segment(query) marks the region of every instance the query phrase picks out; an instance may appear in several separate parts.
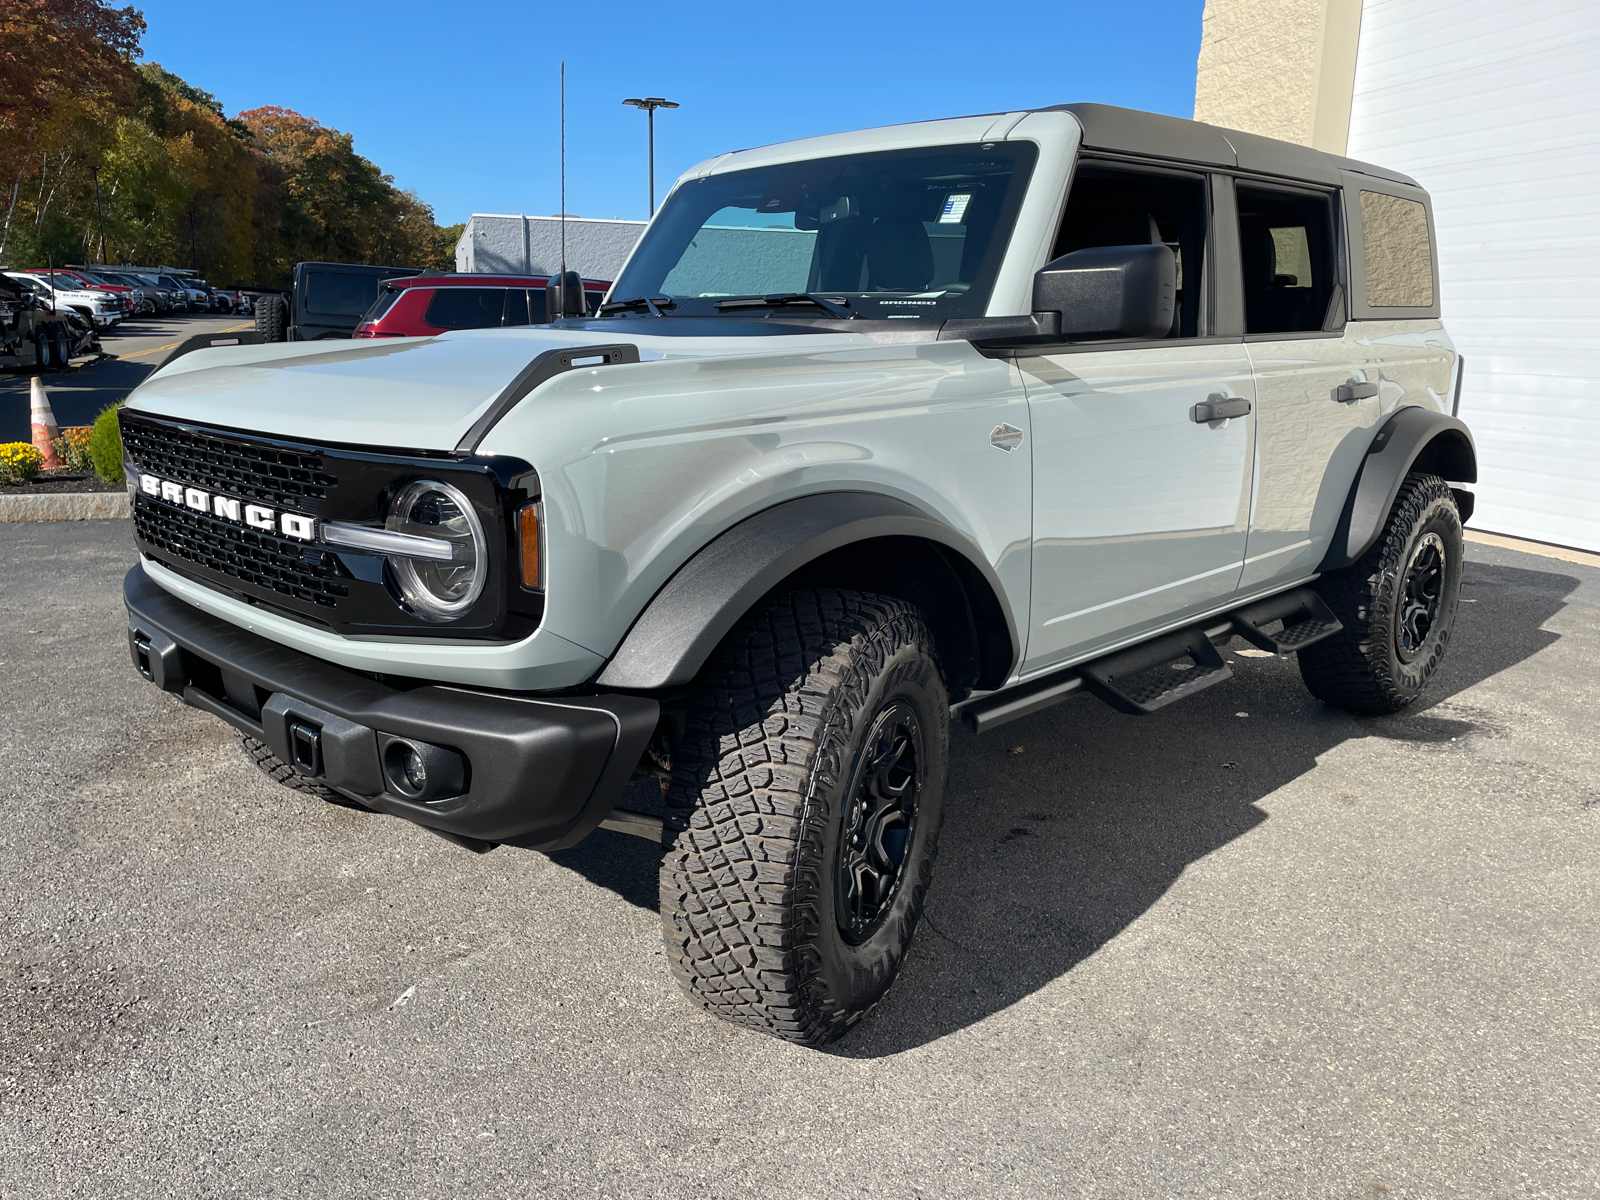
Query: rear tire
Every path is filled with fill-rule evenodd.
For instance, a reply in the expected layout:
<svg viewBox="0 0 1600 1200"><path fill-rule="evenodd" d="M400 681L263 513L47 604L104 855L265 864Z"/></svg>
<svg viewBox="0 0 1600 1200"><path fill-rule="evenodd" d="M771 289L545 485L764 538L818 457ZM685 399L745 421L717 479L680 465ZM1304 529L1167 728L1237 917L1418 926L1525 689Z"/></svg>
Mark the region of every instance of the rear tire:
<svg viewBox="0 0 1600 1200"><path fill-rule="evenodd" d="M335 805L352 808L366 808L341 794L306 777L278 758L267 744L248 735L235 731L234 736L245 756L258 768L276 782L296 792L315 797Z"/></svg>
<svg viewBox="0 0 1600 1200"><path fill-rule="evenodd" d="M1444 479L1414 472L1404 479L1385 527L1374 546L1353 566L1326 574L1313 585L1343 624L1343 632L1298 652L1301 675L1312 694L1330 704L1358 714L1379 715L1401 711L1421 694L1442 660L1449 641L1457 608L1463 557L1463 531L1456 503Z"/></svg>
<svg viewBox="0 0 1600 1200"><path fill-rule="evenodd" d="M259 298L255 306L254 319L256 329L266 342L282 342L286 340L286 317L284 299L277 295L266 295Z"/></svg>
<svg viewBox="0 0 1600 1200"><path fill-rule="evenodd" d="M35 342L38 370L45 371L53 369L55 365L55 340L48 330L41 328L35 336Z"/></svg>
<svg viewBox="0 0 1600 1200"><path fill-rule="evenodd" d="M890 597L810 587L764 601L728 635L704 673L675 755L666 811L670 843L659 874L663 935L670 968L694 1001L725 1021L812 1047L834 1040L860 1021L886 993L904 961L922 911L936 853L948 757L948 699L929 630L914 607Z"/></svg>

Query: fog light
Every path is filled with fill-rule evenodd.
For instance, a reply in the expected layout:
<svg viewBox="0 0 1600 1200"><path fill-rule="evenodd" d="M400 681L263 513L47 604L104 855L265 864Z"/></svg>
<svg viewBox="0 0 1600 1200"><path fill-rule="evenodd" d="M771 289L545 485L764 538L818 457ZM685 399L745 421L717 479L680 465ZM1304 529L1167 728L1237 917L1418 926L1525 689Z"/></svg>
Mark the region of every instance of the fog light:
<svg viewBox="0 0 1600 1200"><path fill-rule="evenodd" d="M380 734L379 738L385 781L389 792L408 800L429 802L458 796L466 790L466 759L455 750L412 739Z"/></svg>
<svg viewBox="0 0 1600 1200"><path fill-rule="evenodd" d="M427 776L426 767L420 754L413 747L403 747L402 759L404 776L409 787L419 793L425 791L427 784Z"/></svg>

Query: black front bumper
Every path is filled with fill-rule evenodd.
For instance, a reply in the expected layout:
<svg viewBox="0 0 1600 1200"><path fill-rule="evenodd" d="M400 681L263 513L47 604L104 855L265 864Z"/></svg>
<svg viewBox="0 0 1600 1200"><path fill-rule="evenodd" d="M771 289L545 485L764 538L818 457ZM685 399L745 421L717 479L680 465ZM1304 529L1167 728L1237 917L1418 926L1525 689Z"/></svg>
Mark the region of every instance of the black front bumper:
<svg viewBox="0 0 1600 1200"><path fill-rule="evenodd" d="M138 564L125 576L124 593L129 616L129 643L135 666L147 680L269 745L279 758L326 785L368 806L459 838L553 850L574 845L605 819L632 775L658 722L659 706L654 699L624 695L525 697L476 692L437 685L394 686L270 641L196 609L158 587ZM455 751L466 760L464 791L454 797L428 802L405 799L388 780L379 748L396 736ZM315 754L297 754L290 740L310 730L316 735Z"/></svg>

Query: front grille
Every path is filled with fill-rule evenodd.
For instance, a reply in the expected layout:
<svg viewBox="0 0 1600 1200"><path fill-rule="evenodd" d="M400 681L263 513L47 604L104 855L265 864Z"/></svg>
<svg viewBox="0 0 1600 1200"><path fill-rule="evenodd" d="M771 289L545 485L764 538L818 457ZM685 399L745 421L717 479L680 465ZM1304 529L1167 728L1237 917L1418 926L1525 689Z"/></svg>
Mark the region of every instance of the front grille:
<svg viewBox="0 0 1600 1200"><path fill-rule="evenodd" d="M350 593L335 555L273 534L246 528L140 495L135 500L133 515L137 537L153 550L192 563L262 589L325 608L333 608Z"/></svg>
<svg viewBox="0 0 1600 1200"><path fill-rule="evenodd" d="M323 454L315 450L277 446L228 437L223 434L201 433L154 423L126 421L122 430L126 454L145 472L224 495L261 502L269 506L316 514L329 489L338 481L324 472Z"/></svg>

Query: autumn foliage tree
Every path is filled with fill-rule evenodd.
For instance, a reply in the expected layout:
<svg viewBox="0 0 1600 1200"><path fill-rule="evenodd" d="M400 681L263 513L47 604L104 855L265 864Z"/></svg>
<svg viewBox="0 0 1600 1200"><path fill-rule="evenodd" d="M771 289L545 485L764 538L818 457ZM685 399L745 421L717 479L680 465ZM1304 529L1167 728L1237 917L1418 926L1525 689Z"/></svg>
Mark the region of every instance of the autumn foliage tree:
<svg viewBox="0 0 1600 1200"><path fill-rule="evenodd" d="M319 259L450 268L458 226L440 230L429 207L354 150L353 138L284 107L260 107L230 119L216 98L156 64L137 64L145 19L132 7L116 9L98 0L0 0L0 255L0 262L96 261L100 249L92 169L98 166L107 262L192 264L219 281L286 286L296 261Z"/></svg>

